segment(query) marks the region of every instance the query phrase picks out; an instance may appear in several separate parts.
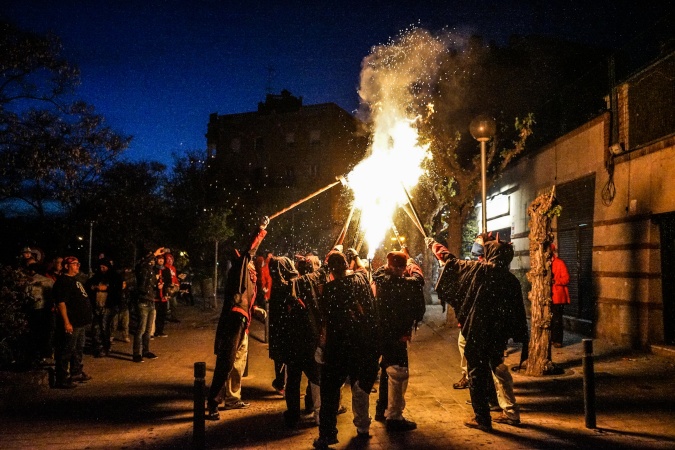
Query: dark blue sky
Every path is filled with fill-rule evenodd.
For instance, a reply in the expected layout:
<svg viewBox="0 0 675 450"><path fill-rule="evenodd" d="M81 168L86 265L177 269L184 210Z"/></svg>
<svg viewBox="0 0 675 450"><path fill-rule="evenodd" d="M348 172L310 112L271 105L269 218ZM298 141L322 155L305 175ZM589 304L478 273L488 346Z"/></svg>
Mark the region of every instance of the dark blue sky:
<svg viewBox="0 0 675 450"><path fill-rule="evenodd" d="M133 160L152 159L171 165L171 153L206 148L205 132L210 112L222 114L254 111L270 89L274 94L286 89L303 98L305 104L333 102L351 112L358 107L357 89L361 62L373 46L384 43L412 25L435 31L444 27L468 34L475 33L503 43L511 34L544 34L563 37L569 40L611 46L621 46L672 10L665 2L645 2L600 0L456 1L421 1L412 2L349 0L324 2L207 0L107 0L3 0L0 15L25 29L41 33L52 31L62 38L67 58L78 65L82 72L78 96L93 104L115 130L135 137L125 156ZM392 6L398 3L410 3L406 6Z"/></svg>

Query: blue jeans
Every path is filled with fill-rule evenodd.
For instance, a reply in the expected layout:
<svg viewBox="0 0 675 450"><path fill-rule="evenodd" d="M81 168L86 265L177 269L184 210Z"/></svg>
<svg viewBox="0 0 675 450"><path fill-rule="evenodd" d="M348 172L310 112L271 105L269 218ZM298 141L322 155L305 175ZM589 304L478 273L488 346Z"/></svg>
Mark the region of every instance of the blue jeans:
<svg viewBox="0 0 675 450"><path fill-rule="evenodd" d="M152 303L140 303L137 305L138 319L138 323L134 337L133 348L133 352L134 356L141 356L149 351L150 335L155 317L156 312L154 302Z"/></svg>
<svg viewBox="0 0 675 450"><path fill-rule="evenodd" d="M72 333L68 334L63 328L63 322L57 325L58 329L56 335L55 355L56 373L56 383L61 384L65 383L69 376L75 376L81 374L83 365L82 361L85 342L85 333L88 326L74 327Z"/></svg>

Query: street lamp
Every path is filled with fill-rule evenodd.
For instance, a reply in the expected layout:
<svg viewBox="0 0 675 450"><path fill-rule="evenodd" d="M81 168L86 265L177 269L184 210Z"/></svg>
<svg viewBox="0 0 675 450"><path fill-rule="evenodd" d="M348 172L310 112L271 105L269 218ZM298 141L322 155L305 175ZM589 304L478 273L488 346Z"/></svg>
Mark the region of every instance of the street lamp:
<svg viewBox="0 0 675 450"><path fill-rule="evenodd" d="M496 131L496 124L494 119L485 115L479 115L470 122L470 132L474 139L480 142L481 146L481 177L482 199L482 232L487 232L486 200L486 144L494 135Z"/></svg>

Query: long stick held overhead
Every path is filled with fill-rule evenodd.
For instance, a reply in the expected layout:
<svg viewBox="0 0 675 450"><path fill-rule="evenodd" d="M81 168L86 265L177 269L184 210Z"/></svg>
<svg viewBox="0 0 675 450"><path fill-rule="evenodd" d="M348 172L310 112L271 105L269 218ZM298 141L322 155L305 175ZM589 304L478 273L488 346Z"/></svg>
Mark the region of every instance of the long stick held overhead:
<svg viewBox="0 0 675 450"><path fill-rule="evenodd" d="M408 191L403 184L402 187L406 195L408 202L409 210L405 207L403 208L413 221L416 226L426 239L427 235L423 227L411 198Z"/></svg>
<svg viewBox="0 0 675 450"><path fill-rule="evenodd" d="M335 247L338 245L342 245L346 236L350 223L352 219L355 208L355 204L354 203L350 209L350 210L349 214L340 234L336 240L336 241L333 247Z"/></svg>
<svg viewBox="0 0 675 450"><path fill-rule="evenodd" d="M269 216L270 221L271 220L303 203L321 193L341 183L346 185L346 181L343 176L339 176L337 181L330 184L324 187L305 197L300 200L277 212Z"/></svg>

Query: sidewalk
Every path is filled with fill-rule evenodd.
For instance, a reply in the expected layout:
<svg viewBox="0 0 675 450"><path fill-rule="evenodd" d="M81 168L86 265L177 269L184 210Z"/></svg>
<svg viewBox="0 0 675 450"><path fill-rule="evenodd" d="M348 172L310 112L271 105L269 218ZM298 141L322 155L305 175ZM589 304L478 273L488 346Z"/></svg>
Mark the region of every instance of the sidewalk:
<svg viewBox="0 0 675 450"><path fill-rule="evenodd" d="M598 430L585 429L581 361L583 351L580 337L566 334L565 348L554 350L554 361L566 370L563 375L540 378L514 374L516 396L521 404L522 427L494 424L494 432L490 434L464 427L462 421L472 413L468 390L454 390L451 385L460 378L456 327L446 327L439 305L432 305L411 346L410 353L411 376L407 396L406 416L418 423L418 429L409 433L389 434L381 423L373 422L371 429L372 439L364 444L352 439L356 434L352 421L350 390L345 387L342 402L350 411L338 417L339 439L336 449L469 449L483 447L520 448L610 448L614 449L647 448L660 449L675 448L675 358L622 351L606 343L594 341ZM168 338L156 338L151 343L151 350L159 355L158 359L139 364L131 362L131 344L116 342L111 357L98 359L85 355L85 369L94 379L71 390L52 390L45 387L15 392L0 415L0 449L147 449L190 448L192 443L193 367L195 362L204 361L207 366L207 386L211 380L215 357L212 353L214 334L218 313L210 308L180 306L181 324L168 323ZM284 427L282 416L286 402L272 390L273 364L268 358L263 324L255 321L250 332L249 376L244 379L243 398L252 405L246 410L221 411L221 421L206 423L206 448L279 449L310 449L319 432L316 427L291 431ZM520 351L514 347L506 362L511 366L518 363ZM371 398L371 412L374 416L376 393Z"/></svg>

